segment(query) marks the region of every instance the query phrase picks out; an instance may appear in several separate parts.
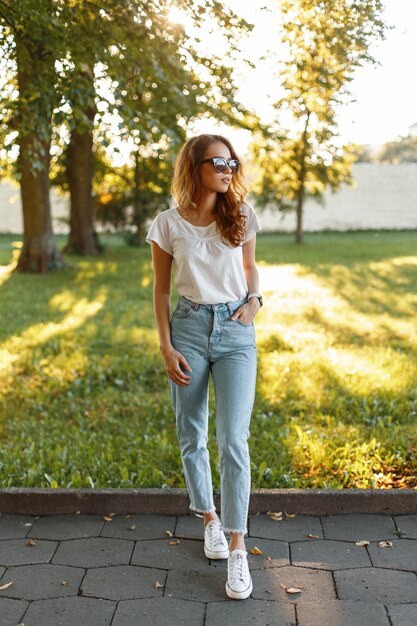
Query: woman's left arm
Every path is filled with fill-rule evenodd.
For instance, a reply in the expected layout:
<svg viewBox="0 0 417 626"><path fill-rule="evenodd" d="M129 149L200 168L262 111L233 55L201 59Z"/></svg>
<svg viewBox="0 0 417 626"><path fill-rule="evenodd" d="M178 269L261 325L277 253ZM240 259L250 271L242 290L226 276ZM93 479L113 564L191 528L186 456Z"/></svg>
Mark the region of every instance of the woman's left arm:
<svg viewBox="0 0 417 626"><path fill-rule="evenodd" d="M243 258L243 265L248 289L248 293L259 292L259 278L255 260L256 240L256 233L251 239L242 246ZM246 303L240 306L233 314L230 319L235 320L239 318L242 323L246 324L250 324L261 307L258 298L252 298Z"/></svg>

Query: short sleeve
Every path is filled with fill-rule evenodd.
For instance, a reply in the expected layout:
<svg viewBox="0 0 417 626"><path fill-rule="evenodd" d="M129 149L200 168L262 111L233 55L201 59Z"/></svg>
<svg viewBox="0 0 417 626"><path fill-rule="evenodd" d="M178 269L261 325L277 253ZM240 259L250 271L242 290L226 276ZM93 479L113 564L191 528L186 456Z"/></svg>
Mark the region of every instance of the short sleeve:
<svg viewBox="0 0 417 626"><path fill-rule="evenodd" d="M169 223L165 215L162 213L155 217L151 225L146 238L146 243L151 243L151 241L155 241L164 251L171 255L173 255L172 247L170 239L170 232Z"/></svg>
<svg viewBox="0 0 417 626"><path fill-rule="evenodd" d="M244 211L243 211L246 216L246 237L243 243L250 241L254 236L262 227L255 211L250 205L246 204L244 206Z"/></svg>

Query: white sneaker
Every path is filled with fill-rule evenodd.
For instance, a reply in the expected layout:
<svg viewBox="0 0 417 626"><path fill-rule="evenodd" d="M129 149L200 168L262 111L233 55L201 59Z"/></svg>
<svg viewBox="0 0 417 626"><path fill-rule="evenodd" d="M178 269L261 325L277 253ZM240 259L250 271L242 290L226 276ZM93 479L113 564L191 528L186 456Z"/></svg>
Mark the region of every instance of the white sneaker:
<svg viewBox="0 0 417 626"><path fill-rule="evenodd" d="M224 559L228 558L229 554L228 544L224 533L221 529L220 523L216 520L212 520L205 526L204 541L204 551L207 558L214 559Z"/></svg>
<svg viewBox="0 0 417 626"><path fill-rule="evenodd" d="M246 599L251 593L253 588L251 576L249 570L247 558L247 553L245 550L235 549L230 554L228 560L228 578L226 584L226 592L229 597L233 599Z"/></svg>

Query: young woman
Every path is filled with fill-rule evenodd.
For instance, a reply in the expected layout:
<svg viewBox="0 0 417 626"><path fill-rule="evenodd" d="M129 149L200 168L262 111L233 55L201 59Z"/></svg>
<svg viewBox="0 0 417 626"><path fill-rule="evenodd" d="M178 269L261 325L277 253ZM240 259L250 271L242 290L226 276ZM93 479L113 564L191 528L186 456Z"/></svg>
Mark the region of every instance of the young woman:
<svg viewBox="0 0 417 626"><path fill-rule="evenodd" d="M231 143L222 136L205 134L190 139L183 147L176 160L172 190L177 206L156 215L146 239L151 244L154 273L154 312L160 340L160 349L169 379L184 473L190 499L190 508L204 517L204 553L210 559L228 559L227 596L236 599L248 598L253 588L248 566L244 538L247 532L247 519L250 491L250 460L248 447L249 427L255 392L257 354L253 319L262 305L255 262L255 241L260 225L254 210L244 202L246 191L240 164ZM221 523L216 513L207 445L208 433L208 385L210 372L214 383L216 411L216 433L218 445L221 487ZM170 319L171 272L173 267L179 301ZM226 540L224 532L230 533L230 546Z"/></svg>

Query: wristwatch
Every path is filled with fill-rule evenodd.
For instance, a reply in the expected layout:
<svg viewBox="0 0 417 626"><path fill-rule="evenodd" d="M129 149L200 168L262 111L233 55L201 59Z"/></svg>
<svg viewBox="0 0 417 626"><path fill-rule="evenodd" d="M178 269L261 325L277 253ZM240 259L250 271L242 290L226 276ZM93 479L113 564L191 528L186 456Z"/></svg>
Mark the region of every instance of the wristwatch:
<svg viewBox="0 0 417 626"><path fill-rule="evenodd" d="M247 298L248 302L251 298L258 298L260 305L261 308L263 305L263 300L262 295L256 292L254 292L249 294L248 294Z"/></svg>

